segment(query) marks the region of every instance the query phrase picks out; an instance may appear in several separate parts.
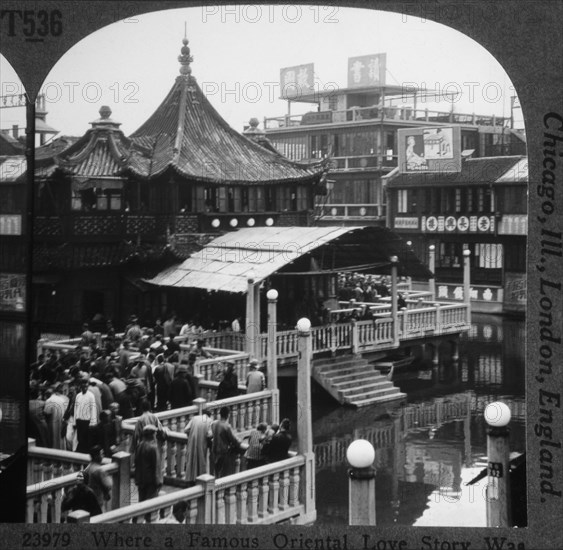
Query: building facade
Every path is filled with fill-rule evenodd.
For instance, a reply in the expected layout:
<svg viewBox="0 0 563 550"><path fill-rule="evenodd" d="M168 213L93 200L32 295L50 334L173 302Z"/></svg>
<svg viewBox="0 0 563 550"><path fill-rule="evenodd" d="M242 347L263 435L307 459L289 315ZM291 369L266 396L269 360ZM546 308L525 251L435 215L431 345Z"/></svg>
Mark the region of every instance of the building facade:
<svg viewBox="0 0 563 550"><path fill-rule="evenodd" d="M318 92L301 92L287 98L289 113L293 103L310 103L313 110L301 115L287 115L263 119L266 136L281 153L296 161L315 160L331 157L328 194L317 198L315 224L385 224L387 199L381 180L398 165L398 130L408 128L457 126L461 131L461 150L472 150L475 157L484 157L525 153L525 144L522 134L511 129L510 118L457 113L453 111L453 102L448 102L441 111L427 109L427 104L436 98L435 92L411 87L384 85L382 76L375 85L363 85Z"/></svg>
<svg viewBox="0 0 563 550"><path fill-rule="evenodd" d="M463 300L463 250L470 249L470 257L473 310L480 311L514 313L524 313L526 294L526 254L528 174L527 159L524 155L462 159L460 172L434 172L402 173L397 169L385 178L388 197L388 226L401 235L419 258L428 265L430 261L430 246L434 246L437 299Z"/></svg>
<svg viewBox="0 0 563 550"><path fill-rule="evenodd" d="M143 281L171 264L178 263L222 232L244 227L310 225L316 193L324 192L325 162L300 163L289 160L229 127L205 97L191 72L192 57L185 38L180 57L180 74L162 103L143 125L129 137L124 135L109 108L103 106L88 132L78 139L61 138L36 151L36 167L34 247L34 316L38 321L37 329L69 333L83 322L112 319L118 327L133 312L147 325L170 309L165 292L150 291Z"/></svg>

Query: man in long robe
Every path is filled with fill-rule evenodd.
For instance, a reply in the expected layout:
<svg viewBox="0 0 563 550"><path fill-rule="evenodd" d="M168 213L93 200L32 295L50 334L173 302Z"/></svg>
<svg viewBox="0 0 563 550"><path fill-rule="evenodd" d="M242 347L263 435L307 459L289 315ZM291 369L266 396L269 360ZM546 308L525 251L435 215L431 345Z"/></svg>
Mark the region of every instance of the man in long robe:
<svg viewBox="0 0 563 550"><path fill-rule="evenodd" d="M145 398L141 403L142 414L138 417L132 437L129 451L133 456L137 448L143 437L143 430L146 426L151 425L155 427L158 432L163 433L164 429L160 420L150 409L150 402Z"/></svg>
<svg viewBox="0 0 563 550"><path fill-rule="evenodd" d="M188 438L187 443L186 468L186 480L195 485L196 478L203 474L208 473L208 466L207 461L208 447L211 435L211 428L212 420L203 410L201 413L192 417L185 429Z"/></svg>
<svg viewBox="0 0 563 550"><path fill-rule="evenodd" d="M135 481L138 488L139 498L139 502L157 497L163 482L162 461L161 452L155 439L155 435L157 428L152 425L147 425L143 430L143 439L136 449L134 461L135 465Z"/></svg>
<svg viewBox="0 0 563 550"><path fill-rule="evenodd" d="M69 401L68 397L62 394L62 384L57 384L52 395L46 400L45 405L44 412L51 435L51 440L52 448L57 449L66 450L66 431L62 434L63 422L63 417L67 409Z"/></svg>

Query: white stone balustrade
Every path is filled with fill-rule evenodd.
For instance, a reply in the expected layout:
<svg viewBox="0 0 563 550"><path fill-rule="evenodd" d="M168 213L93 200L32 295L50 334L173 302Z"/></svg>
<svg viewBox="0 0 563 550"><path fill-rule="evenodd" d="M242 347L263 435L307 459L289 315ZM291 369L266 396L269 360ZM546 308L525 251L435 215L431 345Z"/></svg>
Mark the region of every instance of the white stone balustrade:
<svg viewBox="0 0 563 550"><path fill-rule="evenodd" d="M153 523L170 514L173 504L178 501L186 501L188 505L187 524L203 523L230 524L271 524L289 520L293 520L299 523L307 523L308 519L303 513L303 504L300 500L300 484L304 482L306 460L304 456L296 455L288 459L217 479L209 475L200 476L195 487L184 489L138 503L123 507L91 518L86 514L68 514L80 522L101 523L144 523L148 515Z"/></svg>

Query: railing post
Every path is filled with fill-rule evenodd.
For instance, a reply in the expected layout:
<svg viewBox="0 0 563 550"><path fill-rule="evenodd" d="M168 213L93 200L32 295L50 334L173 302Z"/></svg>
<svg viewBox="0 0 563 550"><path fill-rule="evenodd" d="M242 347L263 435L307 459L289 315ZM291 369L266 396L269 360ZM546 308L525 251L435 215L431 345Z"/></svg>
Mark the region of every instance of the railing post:
<svg viewBox="0 0 563 550"><path fill-rule="evenodd" d="M441 320L441 304L439 303L435 303L436 313L435 329L435 333L438 334L440 333L442 328L441 325L442 325Z"/></svg>
<svg viewBox="0 0 563 550"><path fill-rule="evenodd" d="M470 284L470 250L466 249L463 251L464 273L463 281L464 285L464 301L466 305L467 309L467 323L470 324L471 322L471 307Z"/></svg>
<svg viewBox="0 0 563 550"><path fill-rule="evenodd" d="M268 306L268 321L267 334L268 338L267 345L267 386L269 390L277 390L277 305L278 293L276 289L271 289L267 292Z"/></svg>
<svg viewBox="0 0 563 550"><path fill-rule="evenodd" d="M353 355L358 356L360 353L359 349L360 347L359 334L358 323L354 318L351 322L352 336L351 338L352 350L351 349Z"/></svg>
<svg viewBox="0 0 563 550"><path fill-rule="evenodd" d="M398 320L397 283L398 261L398 256L391 256L390 260L391 264L391 298L392 314L393 336L393 346L398 348L399 344L399 333Z"/></svg>
<svg viewBox="0 0 563 550"><path fill-rule="evenodd" d="M131 456L128 452L119 451L111 456L113 462L117 463L118 467L117 484L114 484L112 498L112 509L115 509L129 505L131 502Z"/></svg>
<svg viewBox="0 0 563 550"><path fill-rule="evenodd" d="M215 524L216 496L216 492L215 477L208 474L204 474L196 477L196 483L202 487L204 491L203 497L198 503L197 523L202 524Z"/></svg>
<svg viewBox="0 0 563 550"><path fill-rule="evenodd" d="M432 277L429 281L429 290L431 294L431 300L433 301L435 300L436 292L435 268L435 245L429 245L429 269L432 273Z"/></svg>
<svg viewBox="0 0 563 550"><path fill-rule="evenodd" d="M304 514L300 519L300 523L310 523L316 520L315 493L315 461L313 447L311 394L311 368L312 346L310 329L312 325L308 319L302 318L297 322L299 351L298 360L298 378L297 382L298 392L298 402L299 406L297 423L298 437L298 452L305 457L304 475L300 487L300 500L304 508Z"/></svg>
<svg viewBox="0 0 563 550"><path fill-rule="evenodd" d="M67 517L67 523L90 523L90 513L83 510L75 510L77 511L70 512Z"/></svg>
<svg viewBox="0 0 563 550"><path fill-rule="evenodd" d="M201 386L201 382L204 378L203 374L198 373L193 375L195 390L195 394L196 396L200 396Z"/></svg>
<svg viewBox="0 0 563 550"><path fill-rule="evenodd" d="M509 430L507 426L511 416L510 410L506 404L501 402L489 403L485 409L484 415L488 425L487 436L488 481L487 488L487 527L510 527L512 523L511 519L510 467Z"/></svg>
<svg viewBox="0 0 563 550"><path fill-rule="evenodd" d="M37 355L36 359L38 359L40 355L44 352L43 349L45 343L49 340L42 338L37 341Z"/></svg>
<svg viewBox="0 0 563 550"><path fill-rule="evenodd" d="M257 322L254 316L256 312L256 308L254 304L255 293L254 292L254 272L251 271L248 275L246 291L246 321L245 325L246 347L245 351L256 358L256 344L257 336L261 333L257 329L256 322Z"/></svg>

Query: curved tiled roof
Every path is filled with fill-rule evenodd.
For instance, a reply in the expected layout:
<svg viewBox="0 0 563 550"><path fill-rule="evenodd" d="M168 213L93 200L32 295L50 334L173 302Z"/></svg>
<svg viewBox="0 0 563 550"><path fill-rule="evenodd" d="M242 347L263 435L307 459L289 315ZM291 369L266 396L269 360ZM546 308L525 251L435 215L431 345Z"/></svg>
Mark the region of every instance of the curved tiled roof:
<svg viewBox="0 0 563 550"><path fill-rule="evenodd" d="M37 151L45 174L50 175L57 168L70 175L89 178L133 176L145 180L158 178L171 172L185 179L217 184L269 184L298 182L303 183L317 183L328 167L326 161L308 164L291 161L277 152L242 135L230 127L206 98L191 73L188 42L185 38L180 59L180 74L165 99L148 120L128 138L119 129L119 124L110 119L111 111L108 106L100 109L101 118L95 121L85 135L67 148Z"/></svg>
<svg viewBox="0 0 563 550"><path fill-rule="evenodd" d="M309 165L293 162L277 153L266 149L232 129L223 119L207 99L193 77L189 75L178 77L164 101L144 124L130 136L133 142L152 149L152 165L148 177L156 177L170 168L183 177L214 183L244 183L249 184L300 181L318 177L323 169L322 163ZM131 164L131 170L139 176L147 176Z"/></svg>

